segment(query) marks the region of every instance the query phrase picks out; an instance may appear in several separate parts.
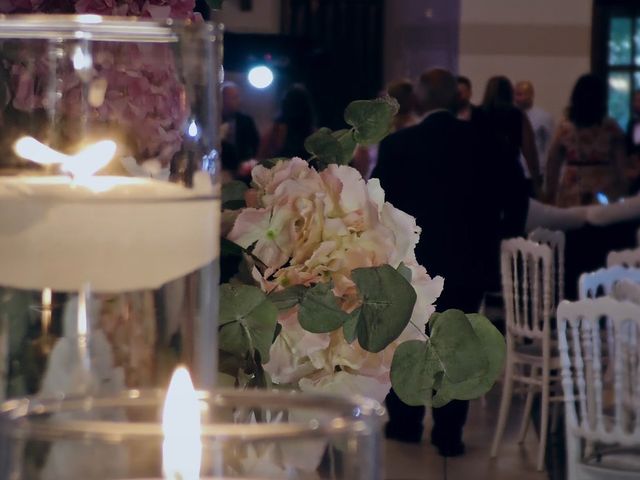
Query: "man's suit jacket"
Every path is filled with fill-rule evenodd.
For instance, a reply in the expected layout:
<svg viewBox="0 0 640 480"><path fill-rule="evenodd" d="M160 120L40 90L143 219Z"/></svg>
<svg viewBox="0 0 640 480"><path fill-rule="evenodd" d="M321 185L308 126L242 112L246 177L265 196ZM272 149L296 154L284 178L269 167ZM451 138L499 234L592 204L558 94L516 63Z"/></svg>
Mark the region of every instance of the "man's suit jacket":
<svg viewBox="0 0 640 480"><path fill-rule="evenodd" d="M396 132L385 139L380 145L378 163L372 177L378 177L386 193L386 199L396 207L416 217L418 225L422 228L421 240L416 250L417 260L426 267L430 275L441 275L445 277L445 287L463 289L467 286L483 289L498 267L498 250L501 237L521 234L526 219L528 200L522 172L517 163L506 154L505 149L489 129L474 123L459 121L447 111L438 111L429 115L418 125Z"/></svg>

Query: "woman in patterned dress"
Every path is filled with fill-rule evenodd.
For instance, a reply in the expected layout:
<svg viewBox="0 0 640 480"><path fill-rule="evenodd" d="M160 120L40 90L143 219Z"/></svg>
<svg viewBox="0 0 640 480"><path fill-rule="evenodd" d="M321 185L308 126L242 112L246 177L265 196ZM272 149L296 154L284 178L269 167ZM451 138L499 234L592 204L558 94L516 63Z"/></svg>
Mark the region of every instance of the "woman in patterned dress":
<svg viewBox="0 0 640 480"><path fill-rule="evenodd" d="M572 93L567 119L563 120L557 128L549 153L547 165L547 196L549 201L561 207L565 207L594 204L598 202L598 194L604 194L609 201L614 201L628 193L625 172L627 162L624 133L615 120L606 116L607 109L605 84L595 75L583 75L577 82Z"/></svg>

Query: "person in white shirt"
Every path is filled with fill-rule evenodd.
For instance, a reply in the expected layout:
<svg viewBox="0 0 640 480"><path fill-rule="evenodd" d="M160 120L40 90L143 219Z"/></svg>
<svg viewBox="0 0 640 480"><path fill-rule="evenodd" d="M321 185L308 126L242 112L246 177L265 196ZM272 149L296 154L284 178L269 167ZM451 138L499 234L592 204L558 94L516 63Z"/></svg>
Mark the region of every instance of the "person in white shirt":
<svg viewBox="0 0 640 480"><path fill-rule="evenodd" d="M549 113L534 105L534 99L535 93L533 85L530 81L519 81L515 87L515 94L514 99L516 106L526 113L533 128L540 166L540 171L544 175L549 146L550 146L554 130L554 124L553 117Z"/></svg>

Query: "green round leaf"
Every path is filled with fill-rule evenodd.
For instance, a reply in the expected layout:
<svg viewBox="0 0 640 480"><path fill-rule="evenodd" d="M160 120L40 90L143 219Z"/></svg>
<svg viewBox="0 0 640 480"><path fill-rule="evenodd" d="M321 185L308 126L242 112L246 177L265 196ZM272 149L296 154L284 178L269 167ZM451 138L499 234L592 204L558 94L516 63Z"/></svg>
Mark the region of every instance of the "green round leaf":
<svg viewBox="0 0 640 480"><path fill-rule="evenodd" d="M254 356L257 351L264 362L268 362L270 348L275 334L278 314L277 308L269 301L264 293L256 287L245 285L233 285L225 284L221 286L219 333L219 349L237 357Z"/></svg>
<svg viewBox="0 0 640 480"><path fill-rule="evenodd" d="M467 317L473 329L482 351L481 355L487 362L487 367L481 375L471 377L454 383L451 378L445 377L439 390L434 398L434 406L445 404L452 399L469 400L477 398L488 392L493 386L501 374L503 369L506 356L506 344L503 336L487 318L478 314L469 314Z"/></svg>
<svg viewBox="0 0 640 480"><path fill-rule="evenodd" d="M340 142L333 135L331 130L327 128L321 128L307 138L304 145L306 150L311 154L317 157L319 163L327 165L329 164L338 163L343 151Z"/></svg>
<svg viewBox="0 0 640 480"><path fill-rule="evenodd" d="M406 404L415 406L429 404L431 398L435 375L441 366L432 353L426 342L415 340L411 340L401 344L395 351L391 367L391 381L393 389L401 400Z"/></svg>
<svg viewBox="0 0 640 480"><path fill-rule="evenodd" d="M397 269L400 274L409 282L411 282L412 278L412 273L411 269L404 264L404 262L401 262L398 267Z"/></svg>
<svg viewBox="0 0 640 480"><path fill-rule="evenodd" d="M488 361L483 348L467 316L460 310L450 309L438 316L432 327L430 338L430 342L435 354L442 365L445 376L450 382L455 383L478 377L485 374L488 368Z"/></svg>
<svg viewBox="0 0 640 480"><path fill-rule="evenodd" d="M307 288L302 285L295 285L280 291L271 293L268 297L271 302L281 311L290 309L301 302L304 297Z"/></svg>
<svg viewBox="0 0 640 480"><path fill-rule="evenodd" d="M362 145L371 145L380 142L390 132L393 118L398 111L399 106L397 102L389 96L372 100L358 100L351 103L345 111L345 119L346 123L354 127L355 131L354 136L356 142Z"/></svg>
<svg viewBox="0 0 640 480"><path fill-rule="evenodd" d="M298 317L301 326L306 330L312 333L326 333L331 332L343 326L349 319L349 314L343 311L339 305L337 297L332 293L332 283L320 283L311 288L305 293L300 305Z"/></svg>
<svg viewBox="0 0 640 480"><path fill-rule="evenodd" d="M356 339L357 333L357 326L360 318L361 312L361 308L358 308L349 314L349 319L343 326L343 334L346 341L350 344Z"/></svg>
<svg viewBox="0 0 640 480"><path fill-rule="evenodd" d="M344 129L333 132L332 136L337 139L340 145L341 149L341 154L337 159L337 163L341 165L348 165L352 161L357 143L355 139L353 130L349 129Z"/></svg>
<svg viewBox="0 0 640 480"><path fill-rule="evenodd" d="M376 353L384 349L392 342L397 339L408 324L411 317L416 300L416 292L409 282L395 269L387 264L379 267L364 268L356 269L352 272L352 278L357 287L363 302L361 308L360 318L356 329L359 343L365 350Z"/></svg>

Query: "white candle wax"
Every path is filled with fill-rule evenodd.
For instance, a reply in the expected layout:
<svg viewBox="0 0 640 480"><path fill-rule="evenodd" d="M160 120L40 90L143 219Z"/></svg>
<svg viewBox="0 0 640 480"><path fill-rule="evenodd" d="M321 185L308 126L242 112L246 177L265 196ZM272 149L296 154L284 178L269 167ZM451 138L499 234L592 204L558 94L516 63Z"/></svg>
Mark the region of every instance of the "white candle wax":
<svg viewBox="0 0 640 480"><path fill-rule="evenodd" d="M0 285L31 290L49 288L59 291L76 291L87 282L96 292L114 292L156 288L169 281L178 278L206 265L215 259L219 250L220 202L212 197L211 187L193 190L174 184L155 180L123 177L89 177L76 182L66 176L0 178Z"/></svg>

